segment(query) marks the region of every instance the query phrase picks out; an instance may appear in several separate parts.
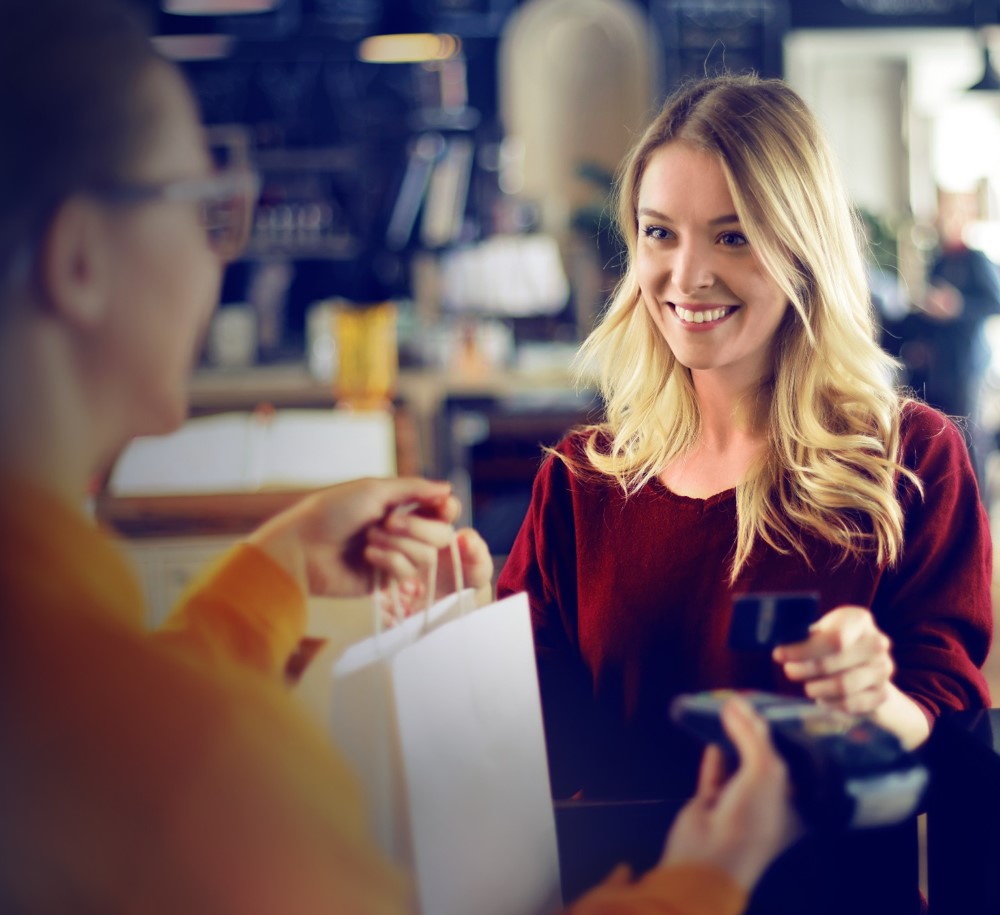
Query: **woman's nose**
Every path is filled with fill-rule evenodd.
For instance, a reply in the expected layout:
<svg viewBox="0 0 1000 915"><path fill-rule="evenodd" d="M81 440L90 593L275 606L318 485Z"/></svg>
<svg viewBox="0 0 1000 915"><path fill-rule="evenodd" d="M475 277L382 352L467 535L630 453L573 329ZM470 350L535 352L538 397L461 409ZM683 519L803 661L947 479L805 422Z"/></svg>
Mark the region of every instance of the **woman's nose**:
<svg viewBox="0 0 1000 915"><path fill-rule="evenodd" d="M690 294L711 287L715 281L708 254L696 241L689 240L682 243L675 249L671 280L676 289L683 294Z"/></svg>

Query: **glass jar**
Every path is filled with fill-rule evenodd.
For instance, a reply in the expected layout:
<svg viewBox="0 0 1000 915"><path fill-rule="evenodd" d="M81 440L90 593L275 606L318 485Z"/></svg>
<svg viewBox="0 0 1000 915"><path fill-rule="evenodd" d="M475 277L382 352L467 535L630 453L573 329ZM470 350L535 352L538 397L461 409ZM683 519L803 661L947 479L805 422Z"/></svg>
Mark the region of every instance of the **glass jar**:
<svg viewBox="0 0 1000 915"><path fill-rule="evenodd" d="M334 377L334 396L339 406L357 409L381 409L390 407L395 393L398 373L398 357L396 333L397 310L394 302L388 301L372 304L357 304L338 299L334 304L332 313L337 354L337 365Z"/></svg>

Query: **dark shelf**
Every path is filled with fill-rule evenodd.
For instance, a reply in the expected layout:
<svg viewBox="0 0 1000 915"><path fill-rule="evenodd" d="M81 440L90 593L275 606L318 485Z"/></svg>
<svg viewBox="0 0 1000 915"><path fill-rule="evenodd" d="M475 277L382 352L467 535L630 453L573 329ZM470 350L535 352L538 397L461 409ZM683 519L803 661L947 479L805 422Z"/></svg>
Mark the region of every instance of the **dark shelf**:
<svg viewBox="0 0 1000 915"><path fill-rule="evenodd" d="M256 260L273 256L284 256L292 259L347 260L357 257L361 249L360 241L352 236L345 235L318 239L313 241L301 240L291 240L287 241L252 239L242 257L243 260Z"/></svg>

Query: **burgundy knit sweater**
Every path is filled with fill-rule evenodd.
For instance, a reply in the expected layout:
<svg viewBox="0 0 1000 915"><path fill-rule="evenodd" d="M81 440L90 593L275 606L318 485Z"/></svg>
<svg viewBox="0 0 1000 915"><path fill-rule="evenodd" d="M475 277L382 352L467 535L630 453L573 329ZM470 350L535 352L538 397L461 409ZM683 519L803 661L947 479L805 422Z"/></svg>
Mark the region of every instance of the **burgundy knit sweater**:
<svg viewBox="0 0 1000 915"><path fill-rule="evenodd" d="M896 684L934 718L944 710L988 706L988 689L980 671L992 638L990 531L962 435L950 420L920 403L905 408L902 431L902 459L925 483L923 499L910 484L901 486L905 517L905 546L894 568L843 559L834 547L810 534L801 535L810 563L795 551L784 555L760 542L733 587L728 579L737 531L734 489L703 500L676 495L655 480L627 499L612 478L571 474L562 461L549 458L538 472L528 513L498 581L500 597L525 589L531 605L554 794L559 798L582 791L584 797L663 797L691 791L700 747L669 723L670 698L682 692L729 687L799 693L802 686L788 682L767 652L734 652L726 644L732 594L753 591L814 591L820 594L820 614L846 603L870 607L880 628L892 639ZM581 455L581 437L573 433L558 448Z"/></svg>

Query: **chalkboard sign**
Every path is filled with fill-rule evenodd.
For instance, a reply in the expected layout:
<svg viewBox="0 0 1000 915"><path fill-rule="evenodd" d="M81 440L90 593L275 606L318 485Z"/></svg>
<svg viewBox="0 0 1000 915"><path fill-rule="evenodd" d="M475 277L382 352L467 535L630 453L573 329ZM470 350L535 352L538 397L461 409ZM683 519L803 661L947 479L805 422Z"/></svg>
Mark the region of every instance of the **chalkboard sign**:
<svg viewBox="0 0 1000 915"><path fill-rule="evenodd" d="M715 74L723 71L737 73L753 70L763 77L780 77L782 73L782 41L789 24L789 0L650 0L650 14L658 28L664 44L664 84L668 91L686 78Z"/></svg>
<svg viewBox="0 0 1000 915"><path fill-rule="evenodd" d="M810 0L791 4L791 27L796 28L974 27L997 21L997 0Z"/></svg>

